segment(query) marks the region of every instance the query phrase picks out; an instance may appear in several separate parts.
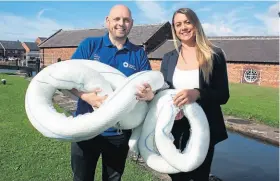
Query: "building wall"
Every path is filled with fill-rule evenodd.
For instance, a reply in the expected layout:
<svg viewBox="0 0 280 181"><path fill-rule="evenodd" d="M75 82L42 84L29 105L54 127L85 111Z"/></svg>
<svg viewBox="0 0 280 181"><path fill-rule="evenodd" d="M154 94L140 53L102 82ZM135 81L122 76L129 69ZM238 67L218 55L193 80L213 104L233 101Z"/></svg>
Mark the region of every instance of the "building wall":
<svg viewBox="0 0 280 181"><path fill-rule="evenodd" d="M27 45L23 42L22 41L22 45L26 51L26 53L30 52L30 50Z"/></svg>
<svg viewBox="0 0 280 181"><path fill-rule="evenodd" d="M5 57L13 57L20 58L20 59L24 58L25 50L10 49L6 49L5 53Z"/></svg>
<svg viewBox="0 0 280 181"><path fill-rule="evenodd" d="M278 65L266 64L249 64L231 63L227 63L227 67L228 75L229 82L236 83L241 83L254 84L262 86L274 87L278 88L279 84L279 67ZM248 83L244 78L244 74L247 69L253 69L257 71L258 74L257 78L258 77L256 81L252 83ZM151 65L153 70L160 70L160 68L161 60L150 60Z"/></svg>
<svg viewBox="0 0 280 181"><path fill-rule="evenodd" d="M42 42L40 38L36 38L35 43L38 45Z"/></svg>
<svg viewBox="0 0 280 181"><path fill-rule="evenodd" d="M279 67L278 65L266 64L247 64L233 63L229 63L228 62L227 67L229 82L238 83L247 83L243 76L245 71L249 69L253 69L257 71L258 75L257 81L256 81L250 84L254 84L262 86L277 87L279 86ZM65 60L70 59L76 49L75 47L73 48L46 48L39 50L42 54L44 50L44 60L43 64L46 66L57 61L58 58L61 58L61 60ZM160 70L160 68L161 60L150 60L151 65L153 70Z"/></svg>
<svg viewBox="0 0 280 181"><path fill-rule="evenodd" d="M65 60L70 59L73 53L75 52L76 48L74 47L72 48L48 48L40 49L40 53L44 53L43 62L44 66L46 66L52 63L58 62L57 61L59 57L61 60ZM42 63L42 60L41 61Z"/></svg>
<svg viewBox="0 0 280 181"><path fill-rule="evenodd" d="M2 49L0 49L0 58L4 57L4 50Z"/></svg>
<svg viewBox="0 0 280 181"><path fill-rule="evenodd" d="M257 80L251 84L254 84L262 86L277 87L279 86L279 65L267 64L242 64L232 63L228 63L227 66L228 71L229 79L230 82L241 83L248 83L244 78L244 74L246 70L252 69L257 71L256 72L258 73Z"/></svg>

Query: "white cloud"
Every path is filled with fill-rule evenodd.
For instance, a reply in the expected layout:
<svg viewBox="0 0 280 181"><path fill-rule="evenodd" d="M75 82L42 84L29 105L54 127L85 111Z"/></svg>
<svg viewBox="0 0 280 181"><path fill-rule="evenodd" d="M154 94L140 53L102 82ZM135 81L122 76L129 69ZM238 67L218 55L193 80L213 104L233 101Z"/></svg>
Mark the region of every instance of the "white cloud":
<svg viewBox="0 0 280 181"><path fill-rule="evenodd" d="M210 14L207 19L208 20L200 19L205 31L208 36L259 36L274 35L278 34L279 30L279 18L277 14L279 10L278 6L279 6L278 2L270 7L267 12L263 14L253 15L247 14L247 12L254 12L254 8L255 8L253 4L249 5L241 6L238 8L233 9L225 13L219 13L219 11L212 11L212 7L202 7L196 10L194 9L197 14L200 15L204 13ZM181 7L188 7L189 2L175 2L167 7L164 6L164 2L147 1L143 2L139 1L136 1L136 4L142 13L136 23L159 23L165 21L171 21L172 16L175 10ZM265 26L260 26L260 24L256 24L256 19L253 18L257 18L263 22Z"/></svg>
<svg viewBox="0 0 280 181"><path fill-rule="evenodd" d="M266 32L269 34L278 35L279 33L279 14L278 16L279 8L279 4L278 2L276 3L270 7L269 8L267 12L263 14L259 14L255 15L255 17L263 22L266 27Z"/></svg>
<svg viewBox="0 0 280 181"><path fill-rule="evenodd" d="M253 19L251 19L255 17L243 16L246 12L250 11L252 12L254 7L250 6L246 6L236 9L234 9L225 14L219 13L214 13L211 18L207 22L203 22L202 25L204 27L205 31L208 36L264 36L269 34L266 32L264 27L260 26L257 24L253 23Z"/></svg>
<svg viewBox="0 0 280 181"><path fill-rule="evenodd" d="M201 21L205 31L208 36L226 36L247 35L251 35L255 29L245 24L246 19L237 15L242 11L251 9L253 8L248 6L237 9L231 11L226 14L218 13L214 13L210 19L206 21ZM166 8L162 2L156 2L152 1L146 2L141 2L137 1L136 4L142 13L143 15L136 21L139 23L145 22L146 23L159 23L165 21L171 21L174 11L181 7L187 7L188 2L176 2L172 4L169 8ZM198 13L208 13L213 9L210 7L203 7L195 11Z"/></svg>
<svg viewBox="0 0 280 181"><path fill-rule="evenodd" d="M143 0L145 1L135 1L136 5L140 11L141 12L139 16L138 17L137 23L142 24L142 23L155 24L162 23L168 21L172 22L172 16L175 11L180 8L185 7L186 7L187 3L188 2L175 2L171 4L169 2L167 7L166 2L156 1L147 1Z"/></svg>
<svg viewBox="0 0 280 181"><path fill-rule="evenodd" d="M43 9L37 13L37 19L40 19L45 11L48 11L52 9L45 9L47 8Z"/></svg>
<svg viewBox="0 0 280 181"><path fill-rule="evenodd" d="M60 29L73 29L72 25L63 24L56 22L56 20L48 18L42 17L43 13L47 10L45 8L37 13L36 17L32 18L30 18L19 16L12 14L0 14L0 20L1 18L0 25L0 39L3 40L9 40L30 41L35 41L36 38L40 36L43 37L48 37L55 32Z"/></svg>
<svg viewBox="0 0 280 181"><path fill-rule="evenodd" d="M42 17L41 16L45 11L45 9L42 9L42 10L38 12L37 17L38 18Z"/></svg>
<svg viewBox="0 0 280 181"><path fill-rule="evenodd" d="M150 1L140 2L142 1L137 1L135 2L141 13L139 18L140 19L136 21L139 23L139 22L141 23L143 22L148 23L146 22L153 23L162 23L166 21L168 21L168 13L165 8L162 7L159 2Z"/></svg>
<svg viewBox="0 0 280 181"><path fill-rule="evenodd" d="M229 27L225 26L227 25L221 24L217 24L203 23L202 25L206 34L209 36L224 36L228 35L233 34L233 30Z"/></svg>
<svg viewBox="0 0 280 181"><path fill-rule="evenodd" d="M205 8L201 8L196 11L197 12L208 12L212 10L212 8L208 7L203 7Z"/></svg>

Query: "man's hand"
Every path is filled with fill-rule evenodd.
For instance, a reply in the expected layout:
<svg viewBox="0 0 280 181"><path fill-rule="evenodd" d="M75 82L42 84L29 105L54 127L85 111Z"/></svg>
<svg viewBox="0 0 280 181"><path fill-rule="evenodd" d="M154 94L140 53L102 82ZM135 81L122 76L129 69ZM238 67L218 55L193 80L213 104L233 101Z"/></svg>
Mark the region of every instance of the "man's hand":
<svg viewBox="0 0 280 181"><path fill-rule="evenodd" d="M72 92L83 100L89 104L93 107L95 108L99 108L101 105L105 100L108 96L107 95L103 96L98 96L97 93L103 91L100 89L96 89L91 92L87 93L83 92L78 92L77 90L73 90L70 92Z"/></svg>
<svg viewBox="0 0 280 181"><path fill-rule="evenodd" d="M151 87L148 83L144 83L143 85L138 86L138 92L136 94L136 99L142 101L150 101L154 98L154 94Z"/></svg>
<svg viewBox="0 0 280 181"><path fill-rule="evenodd" d="M173 99L173 101L174 105L180 107L186 104L189 104L194 102L199 98L200 94L198 90L194 89L186 89L184 90L183 90L178 93L177 93Z"/></svg>

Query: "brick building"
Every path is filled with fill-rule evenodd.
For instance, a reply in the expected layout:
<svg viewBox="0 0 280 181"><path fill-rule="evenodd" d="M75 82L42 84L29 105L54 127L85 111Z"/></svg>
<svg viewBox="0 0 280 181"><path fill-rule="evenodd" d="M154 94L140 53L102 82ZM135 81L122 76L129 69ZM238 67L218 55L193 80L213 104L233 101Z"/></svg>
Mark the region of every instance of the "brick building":
<svg viewBox="0 0 280 181"><path fill-rule="evenodd" d="M209 37L209 40L215 45L223 49L226 55L227 67L229 79L230 82L241 83L255 84L263 86L278 87L279 85L279 37L268 36L266 37ZM161 45L161 46L151 53L148 56L154 69L159 69L162 58L164 54L174 49L174 44L172 40L168 40Z"/></svg>
<svg viewBox="0 0 280 181"><path fill-rule="evenodd" d="M105 34L107 30L105 29L95 29L73 30L60 30L55 33L39 45L40 51L43 56L41 62L46 66L52 63L56 63L58 59L65 60L70 59L72 55L81 41L88 37L101 36ZM155 25L148 25L144 26L137 25L132 28L129 35L129 39L131 42L144 48L148 53L154 50L157 46L161 44L167 39L171 38L170 30L171 26L169 22Z"/></svg>
<svg viewBox="0 0 280 181"><path fill-rule="evenodd" d="M24 55L24 59L29 60L36 60L34 59L39 58L39 52L40 54L38 44L35 42L22 42L22 46L25 48L26 52L25 57Z"/></svg>
<svg viewBox="0 0 280 181"><path fill-rule="evenodd" d="M20 41L12 41L0 40L0 59L4 59L11 60L17 59L15 58L21 59L23 58L26 51L25 50Z"/></svg>
<svg viewBox="0 0 280 181"><path fill-rule="evenodd" d="M244 37L209 37L210 41L215 45L222 48L225 51L229 78L229 82L255 84L265 86L278 87L279 83L279 37L274 36L260 37ZM165 53L174 49L174 45L172 40L171 27L170 22L165 23L156 25L138 26L134 26L131 31L129 37L130 41L135 44L143 47L146 51L150 60L153 70L159 70L162 58ZM103 36L107 29L87 29L85 30L59 30L39 45L40 51L43 55L42 62L46 66L57 61L59 58L63 60L69 59L76 49L78 45L84 38L92 36Z"/></svg>
<svg viewBox="0 0 280 181"><path fill-rule="evenodd" d="M27 53L33 51L33 52L36 51L34 52L39 52L39 48L37 44L35 43L37 42L22 42L22 46L25 48L26 52Z"/></svg>
<svg viewBox="0 0 280 181"><path fill-rule="evenodd" d="M35 41L35 42L38 46L40 44L48 38L45 37L38 37Z"/></svg>

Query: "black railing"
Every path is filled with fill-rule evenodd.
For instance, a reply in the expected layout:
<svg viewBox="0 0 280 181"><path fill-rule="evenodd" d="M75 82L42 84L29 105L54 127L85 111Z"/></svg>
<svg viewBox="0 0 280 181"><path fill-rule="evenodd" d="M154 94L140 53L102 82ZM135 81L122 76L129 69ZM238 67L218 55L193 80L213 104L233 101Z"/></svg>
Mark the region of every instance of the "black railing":
<svg viewBox="0 0 280 181"><path fill-rule="evenodd" d="M21 72L28 74L26 75L30 77L34 74L32 73L36 73L37 74L40 70L40 62L39 60L33 61L28 61L27 65L26 67L26 62L23 63L23 65L20 61L16 60L18 61L0 61L0 69L7 69L14 70L18 70L23 71Z"/></svg>

